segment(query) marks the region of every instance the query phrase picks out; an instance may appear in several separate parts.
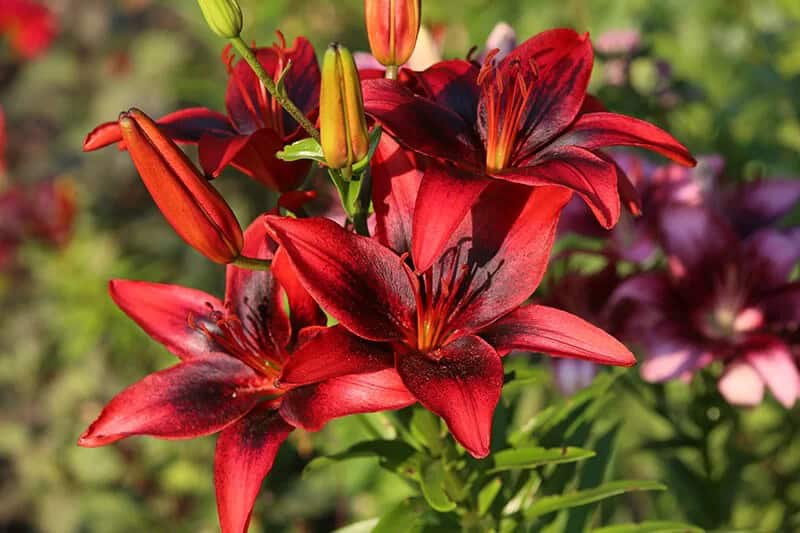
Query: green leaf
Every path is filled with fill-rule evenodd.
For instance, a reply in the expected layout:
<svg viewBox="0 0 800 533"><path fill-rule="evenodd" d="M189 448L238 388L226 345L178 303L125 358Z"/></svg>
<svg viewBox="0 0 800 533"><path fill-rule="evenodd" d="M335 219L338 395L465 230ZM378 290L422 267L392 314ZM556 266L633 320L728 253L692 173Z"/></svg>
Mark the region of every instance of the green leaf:
<svg viewBox="0 0 800 533"><path fill-rule="evenodd" d="M456 508L456 503L452 501L444 489L445 479L445 475L444 464L439 460L434 460L424 465L421 472L420 483L423 495L427 501L431 508L439 512L447 512Z"/></svg>
<svg viewBox="0 0 800 533"><path fill-rule="evenodd" d="M479 516L483 516L487 513L502 487L502 480L498 477L489 481L478 493L478 512Z"/></svg>
<svg viewBox="0 0 800 533"><path fill-rule="evenodd" d="M371 533L401 533L413 531L423 510L420 507L421 500L409 499L403 501L379 519Z"/></svg>
<svg viewBox="0 0 800 533"><path fill-rule="evenodd" d="M282 160L290 162L308 159L323 163L326 161L320 144L312 138L306 138L295 142L286 146L280 151L276 153L276 157Z"/></svg>
<svg viewBox="0 0 800 533"><path fill-rule="evenodd" d="M566 494L543 497L535 502L524 511L525 519L532 519L559 510L584 505L618 495L633 491L660 490L665 490L666 486L655 481L639 480L621 480L607 483L597 487Z"/></svg>
<svg viewBox="0 0 800 533"><path fill-rule="evenodd" d="M530 447L503 450L494 454L494 467L489 470L489 474L503 471L534 468L549 464L557 464L573 462L585 459L595 455L593 451L574 447L556 448Z"/></svg>
<svg viewBox="0 0 800 533"><path fill-rule="evenodd" d="M668 521L646 521L639 523L623 524L610 526L591 530L594 533L703 533L703 529L688 524Z"/></svg>
<svg viewBox="0 0 800 533"><path fill-rule="evenodd" d="M443 441L442 428L438 417L426 409L414 409L411 417L410 426L410 430L413 436L430 450L435 457L441 455Z"/></svg>
<svg viewBox="0 0 800 533"><path fill-rule="evenodd" d="M328 456L318 457L307 464L302 475L304 475L335 462L357 458L379 457L380 465L391 471L395 471L404 463L413 457L416 452L414 448L400 440L387 440L380 439L376 440L359 442L342 452Z"/></svg>

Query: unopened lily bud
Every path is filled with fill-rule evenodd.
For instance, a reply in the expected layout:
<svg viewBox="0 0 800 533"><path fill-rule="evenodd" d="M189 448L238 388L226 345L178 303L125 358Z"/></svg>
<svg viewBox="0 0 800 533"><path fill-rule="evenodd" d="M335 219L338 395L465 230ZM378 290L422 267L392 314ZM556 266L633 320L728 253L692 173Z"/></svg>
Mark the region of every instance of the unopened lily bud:
<svg viewBox="0 0 800 533"><path fill-rule="evenodd" d="M334 43L326 51L323 63L320 99L320 132L322 149L328 166L335 169L348 169L367 155L369 150L369 137L363 107L363 101L359 76L353 57L347 48Z"/></svg>
<svg viewBox="0 0 800 533"><path fill-rule="evenodd" d="M211 30L219 36L225 38L233 38L239 36L241 32L243 23L243 19L241 10L237 0L197 0L206 21Z"/></svg>
<svg viewBox="0 0 800 533"><path fill-rule="evenodd" d="M243 236L241 228L234 214L224 199L208 182L186 155L173 141L162 133L155 122L140 110L134 109L120 115L119 126L129 153L145 185L159 209L178 235L191 246L214 262L226 264L234 261L239 255L243 245Z"/></svg>
<svg viewBox="0 0 800 533"><path fill-rule="evenodd" d="M365 10L366 24L369 41L373 56L382 64L386 66L398 66L407 62L415 48L421 20L421 0L365 0Z"/></svg>

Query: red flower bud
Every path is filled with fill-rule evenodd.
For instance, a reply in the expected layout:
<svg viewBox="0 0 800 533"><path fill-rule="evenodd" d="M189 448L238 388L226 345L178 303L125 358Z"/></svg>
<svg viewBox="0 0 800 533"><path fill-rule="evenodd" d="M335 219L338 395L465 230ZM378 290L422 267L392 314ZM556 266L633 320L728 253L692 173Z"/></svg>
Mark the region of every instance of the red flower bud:
<svg viewBox="0 0 800 533"><path fill-rule="evenodd" d="M350 52L344 47L333 43L325 53L323 65L320 101L320 125L321 143L327 164L332 168L339 169L349 168L368 154L369 141L360 83L357 68Z"/></svg>
<svg viewBox="0 0 800 533"><path fill-rule="evenodd" d="M162 213L181 238L198 251L213 261L220 263L231 263L239 256L243 243L242 231L232 211L221 195L212 187L175 143L161 132L155 122L140 110L133 109L119 117L119 126L131 157L145 185Z"/></svg>
<svg viewBox="0 0 800 533"><path fill-rule="evenodd" d="M365 0L365 11L367 32L373 56L381 63L386 66L398 66L408 61L415 47L420 26L421 0Z"/></svg>

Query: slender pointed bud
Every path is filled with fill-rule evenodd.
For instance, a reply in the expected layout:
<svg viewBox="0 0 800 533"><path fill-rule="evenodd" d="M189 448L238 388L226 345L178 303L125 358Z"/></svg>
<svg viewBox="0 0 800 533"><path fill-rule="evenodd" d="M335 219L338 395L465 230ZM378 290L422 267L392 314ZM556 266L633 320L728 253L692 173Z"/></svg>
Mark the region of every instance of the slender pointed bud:
<svg viewBox="0 0 800 533"><path fill-rule="evenodd" d="M236 0L197 0L206 21L211 30L219 36L228 39L240 36L243 24L243 19L240 7Z"/></svg>
<svg viewBox="0 0 800 533"><path fill-rule="evenodd" d="M323 63L320 102L320 127L321 143L327 164L333 169L349 169L369 153L369 137L363 107L363 101L359 76L353 57L347 48L334 43L326 51Z"/></svg>
<svg viewBox="0 0 800 533"><path fill-rule="evenodd" d="M162 133L155 122L140 110L133 109L120 115L119 126L130 155L144 183L161 212L179 236L191 246L214 262L226 264L234 261L239 255L243 245L243 236L241 228L234 214L224 199L208 182L184 153L173 141Z"/></svg>
<svg viewBox="0 0 800 533"><path fill-rule="evenodd" d="M421 20L421 0L365 0L365 12L367 32L373 56L384 66L399 66L407 62L415 48Z"/></svg>

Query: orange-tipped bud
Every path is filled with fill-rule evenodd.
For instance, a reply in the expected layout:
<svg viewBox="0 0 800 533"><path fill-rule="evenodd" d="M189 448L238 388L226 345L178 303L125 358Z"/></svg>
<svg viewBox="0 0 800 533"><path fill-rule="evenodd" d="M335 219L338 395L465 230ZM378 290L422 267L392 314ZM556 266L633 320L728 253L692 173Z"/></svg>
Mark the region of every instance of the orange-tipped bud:
<svg viewBox="0 0 800 533"><path fill-rule="evenodd" d="M373 56L382 64L386 66L398 66L407 62L415 48L421 20L421 0L365 0L365 12L367 32Z"/></svg>
<svg viewBox="0 0 800 533"><path fill-rule="evenodd" d="M369 137L363 107L363 100L357 68L350 52L344 47L334 43L326 51L323 63L320 99L320 132L322 149L327 163L333 169L348 169L367 155L369 150Z"/></svg>
<svg viewBox="0 0 800 533"><path fill-rule="evenodd" d="M144 183L158 207L179 236L195 249L213 261L224 264L232 262L239 256L243 243L242 230L234 214L224 199L208 182L184 153L173 141L162 133L155 122L140 110L133 109L120 115L119 126L130 155Z"/></svg>

